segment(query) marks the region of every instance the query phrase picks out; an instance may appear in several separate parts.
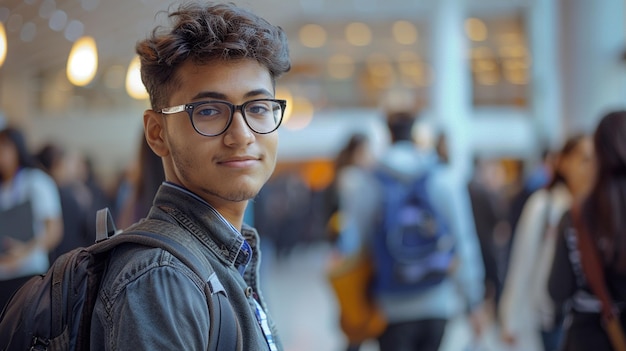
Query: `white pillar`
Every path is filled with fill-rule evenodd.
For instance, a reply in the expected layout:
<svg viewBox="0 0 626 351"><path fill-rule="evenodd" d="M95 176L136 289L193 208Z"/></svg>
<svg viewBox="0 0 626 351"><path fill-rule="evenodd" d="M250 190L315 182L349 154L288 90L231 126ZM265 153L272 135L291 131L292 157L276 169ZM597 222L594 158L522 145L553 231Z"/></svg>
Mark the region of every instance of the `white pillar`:
<svg viewBox="0 0 626 351"><path fill-rule="evenodd" d="M565 114L564 127L570 132L585 130L592 131L595 127L599 118L610 109L626 107L626 65L620 58L626 46L625 9L624 0L604 0L600 1L578 0L561 0L562 26L561 25L562 51L563 110Z"/></svg>
<svg viewBox="0 0 626 351"><path fill-rule="evenodd" d="M531 57L529 93L530 108L534 127L537 137L537 147L545 147L558 148L565 138L563 127L563 115L561 107L561 90L559 64L559 27L558 4L553 0L537 0L530 6L526 23L527 27L529 53Z"/></svg>
<svg viewBox="0 0 626 351"><path fill-rule="evenodd" d="M437 0L434 5L432 18L430 23L432 35L430 45L432 55L430 59L434 74L431 89L432 115L445 133L447 137L450 160L453 167L465 178L469 178L471 161L470 117L472 108L471 87L471 74L467 58L467 39L464 31L465 9L465 0Z"/></svg>

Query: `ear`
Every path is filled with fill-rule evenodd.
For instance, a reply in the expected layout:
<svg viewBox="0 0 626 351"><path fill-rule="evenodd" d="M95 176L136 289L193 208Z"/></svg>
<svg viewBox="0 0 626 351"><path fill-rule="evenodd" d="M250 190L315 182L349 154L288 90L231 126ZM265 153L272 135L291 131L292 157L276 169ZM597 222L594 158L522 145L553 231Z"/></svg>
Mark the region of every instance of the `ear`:
<svg viewBox="0 0 626 351"><path fill-rule="evenodd" d="M158 113L153 110L146 110L143 115L144 123L144 130L146 141L155 154L161 157L169 156L169 149L165 138L165 121L161 114Z"/></svg>

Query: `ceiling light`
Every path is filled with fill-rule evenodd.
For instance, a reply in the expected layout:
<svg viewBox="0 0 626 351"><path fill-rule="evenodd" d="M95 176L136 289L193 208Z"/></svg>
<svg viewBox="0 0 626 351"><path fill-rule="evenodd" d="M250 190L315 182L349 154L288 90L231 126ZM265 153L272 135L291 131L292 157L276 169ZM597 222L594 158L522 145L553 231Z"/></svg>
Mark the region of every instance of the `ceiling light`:
<svg viewBox="0 0 626 351"><path fill-rule="evenodd" d="M491 48L484 46L480 46L482 47L475 47L471 49L470 50L470 55L472 59L484 59L491 58L494 56L493 52Z"/></svg>
<svg viewBox="0 0 626 351"><path fill-rule="evenodd" d="M486 59L482 59L480 60L476 60L474 63L473 67L476 72L486 72L493 71L497 70L497 65L495 61L496 60Z"/></svg>
<svg viewBox="0 0 626 351"><path fill-rule="evenodd" d="M504 73L506 80L513 84L520 85L524 85L528 84L528 73L527 71L522 69L517 69L519 70L508 70L504 71Z"/></svg>
<svg viewBox="0 0 626 351"><path fill-rule="evenodd" d="M291 93L289 89L284 87L277 87L276 92L276 98L285 100L287 101L287 105L284 113L282 123L286 124L289 119L291 118L293 109L293 98Z"/></svg>
<svg viewBox="0 0 626 351"><path fill-rule="evenodd" d="M408 87L421 86L428 86L428 76L427 78L428 68L416 53L408 51L398 53L397 63L403 84Z"/></svg>
<svg viewBox="0 0 626 351"><path fill-rule="evenodd" d="M0 67L2 66L6 58L7 52L7 38L5 28L2 22L0 22Z"/></svg>
<svg viewBox="0 0 626 351"><path fill-rule="evenodd" d="M285 126L287 129L294 130L299 130L303 129L308 126L311 122L313 118L315 109L312 102L310 102L307 98L303 97L295 97L292 101L293 108L291 116L287 122L286 120Z"/></svg>
<svg viewBox="0 0 626 351"><path fill-rule="evenodd" d="M499 50L499 55L502 57L523 57L527 56L527 51L525 46L517 44L518 45L505 45L500 47Z"/></svg>
<svg viewBox="0 0 626 351"><path fill-rule="evenodd" d="M149 98L149 96L143 83L141 79L140 66L140 61L139 56L135 56L131 61L129 65L126 77L125 85L127 93L134 99L141 100Z"/></svg>
<svg viewBox="0 0 626 351"><path fill-rule="evenodd" d="M379 53L373 53L366 58L366 62L367 68L370 73L375 76L381 77L390 76L394 74L394 69L392 64L389 58L385 54Z"/></svg>
<svg viewBox="0 0 626 351"><path fill-rule="evenodd" d="M476 81L481 85L492 86L498 84L500 80L500 76L498 72L494 70L490 71L484 71L477 74L476 75Z"/></svg>
<svg viewBox="0 0 626 351"><path fill-rule="evenodd" d="M401 44L406 45L411 45L416 42L418 37L418 33L416 27L411 22L403 20L398 21L394 22L392 29L392 33L396 41Z"/></svg>
<svg viewBox="0 0 626 351"><path fill-rule="evenodd" d="M475 18L468 18L465 22L465 28L466 34L470 40L475 41L482 41L486 40L487 36L487 28L485 24L482 20Z"/></svg>
<svg viewBox="0 0 626 351"><path fill-rule="evenodd" d="M327 34L325 29L321 26L316 24L307 24L302 26L299 32L299 37L302 44L303 45L310 48L317 48L322 47L325 43L327 38Z"/></svg>
<svg viewBox="0 0 626 351"><path fill-rule="evenodd" d="M90 83L93 79L97 71L98 63L98 58L95 40L91 37L85 36L76 41L73 46L70 53L67 64L67 75L70 82L77 86L84 86Z"/></svg>
<svg viewBox="0 0 626 351"><path fill-rule="evenodd" d="M365 23L359 22L354 22L347 25L345 32L346 38L349 43L355 46L365 46L369 45L372 39L371 29Z"/></svg>

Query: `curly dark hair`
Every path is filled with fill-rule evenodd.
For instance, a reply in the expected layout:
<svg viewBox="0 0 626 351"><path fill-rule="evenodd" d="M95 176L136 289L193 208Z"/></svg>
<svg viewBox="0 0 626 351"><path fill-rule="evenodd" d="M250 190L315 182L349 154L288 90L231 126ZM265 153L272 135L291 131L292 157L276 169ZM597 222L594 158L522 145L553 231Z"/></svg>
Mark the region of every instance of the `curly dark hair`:
<svg viewBox="0 0 626 351"><path fill-rule="evenodd" d="M196 3L185 3L167 15L173 23L171 29L160 25L154 29L150 37L137 43L136 49L141 61L141 77L150 97L152 107L155 111L164 107L169 96L180 84L176 78L176 69L188 60L201 65L217 60L228 60L251 59L255 60L268 69L273 81L290 70L291 66L286 35L282 28L272 25L262 18L234 4Z"/></svg>

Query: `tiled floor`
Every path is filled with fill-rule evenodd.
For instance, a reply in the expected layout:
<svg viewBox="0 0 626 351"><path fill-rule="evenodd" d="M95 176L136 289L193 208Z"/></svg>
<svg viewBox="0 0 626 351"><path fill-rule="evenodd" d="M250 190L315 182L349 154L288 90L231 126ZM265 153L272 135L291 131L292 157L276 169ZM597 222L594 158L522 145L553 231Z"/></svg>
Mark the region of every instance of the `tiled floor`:
<svg viewBox="0 0 626 351"><path fill-rule="evenodd" d="M278 326L286 351L343 351L343 337L337 326L336 307L333 295L324 278L324 265L329 249L326 245L318 244L307 247L297 248L286 258L279 261L273 258L270 246L263 250L264 269L262 282L265 296L272 315ZM490 328L485 335L480 346L470 347L471 335L467 323L460 318L450 323L441 350L446 351L537 351L537 347L528 344L513 348L500 345L495 328ZM361 351L378 351L376 344L367 344L362 346Z"/></svg>

